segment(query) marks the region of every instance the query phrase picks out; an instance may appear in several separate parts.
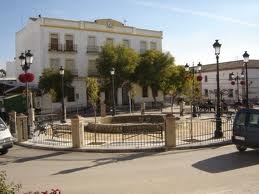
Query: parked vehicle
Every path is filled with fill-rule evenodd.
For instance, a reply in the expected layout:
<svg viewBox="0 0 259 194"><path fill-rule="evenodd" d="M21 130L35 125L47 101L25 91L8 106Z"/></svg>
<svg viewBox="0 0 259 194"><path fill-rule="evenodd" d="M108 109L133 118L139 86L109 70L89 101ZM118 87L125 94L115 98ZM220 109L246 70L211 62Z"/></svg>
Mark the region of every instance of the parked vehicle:
<svg viewBox="0 0 259 194"><path fill-rule="evenodd" d="M245 151L248 147L251 148L259 148L259 109L242 109L237 112L237 113L234 120L232 142L236 145L237 149L241 152Z"/></svg>
<svg viewBox="0 0 259 194"><path fill-rule="evenodd" d="M0 154L5 154L9 151L7 150L13 147L13 138L10 132L9 128L6 124L1 118L0 116Z"/></svg>

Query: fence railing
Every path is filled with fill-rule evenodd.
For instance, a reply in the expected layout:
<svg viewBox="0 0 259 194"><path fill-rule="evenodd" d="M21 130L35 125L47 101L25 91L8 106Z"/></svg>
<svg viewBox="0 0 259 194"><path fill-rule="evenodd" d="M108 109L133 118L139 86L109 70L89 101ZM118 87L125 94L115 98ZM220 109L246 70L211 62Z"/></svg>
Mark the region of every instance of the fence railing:
<svg viewBox="0 0 259 194"><path fill-rule="evenodd" d="M86 130L84 134L85 142L85 147L93 148L114 149L133 149L146 148L163 147L165 144L165 134L163 126L156 124L137 124L129 126L125 125L119 127L115 125L116 129L105 132L100 132L91 130L91 131Z"/></svg>
<svg viewBox="0 0 259 194"><path fill-rule="evenodd" d="M55 124L51 122L35 122L35 130L34 130L32 138L28 140L31 143L43 144L43 145L59 147L72 147L72 134L71 125L67 124Z"/></svg>
<svg viewBox="0 0 259 194"><path fill-rule="evenodd" d="M191 120L177 121L176 124L176 138L177 146L188 145L188 144L197 145L203 145L211 143L215 143L229 141L231 140L232 132L233 121L229 119L223 118L222 121L222 127L223 137L219 138L214 138L214 133L216 129L216 120L214 119L207 119L203 120L199 119L190 121Z"/></svg>

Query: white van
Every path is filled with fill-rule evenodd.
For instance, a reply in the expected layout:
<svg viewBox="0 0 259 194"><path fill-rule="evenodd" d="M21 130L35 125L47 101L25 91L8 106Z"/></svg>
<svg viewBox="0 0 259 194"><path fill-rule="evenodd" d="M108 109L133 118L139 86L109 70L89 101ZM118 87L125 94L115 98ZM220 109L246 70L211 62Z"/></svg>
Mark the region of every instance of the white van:
<svg viewBox="0 0 259 194"><path fill-rule="evenodd" d="M0 116L0 154L6 154L8 151L8 149L13 147L13 138L8 127L5 123L1 118Z"/></svg>

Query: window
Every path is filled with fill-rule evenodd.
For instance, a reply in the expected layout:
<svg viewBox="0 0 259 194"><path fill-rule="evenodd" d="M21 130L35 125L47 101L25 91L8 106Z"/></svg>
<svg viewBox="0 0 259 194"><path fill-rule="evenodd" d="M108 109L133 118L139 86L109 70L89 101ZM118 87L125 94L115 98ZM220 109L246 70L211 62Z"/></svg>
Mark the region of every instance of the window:
<svg viewBox="0 0 259 194"><path fill-rule="evenodd" d="M232 73L229 73L229 80L232 80Z"/></svg>
<svg viewBox="0 0 259 194"><path fill-rule="evenodd" d="M113 44L114 43L114 39L112 38L107 38L106 41L107 44Z"/></svg>
<svg viewBox="0 0 259 194"><path fill-rule="evenodd" d="M90 36L88 37L88 41L87 45L90 46L96 46L96 37L92 36Z"/></svg>
<svg viewBox="0 0 259 194"><path fill-rule="evenodd" d="M254 125L258 126L259 122L259 114L252 114L252 112L249 116L248 124L254 126Z"/></svg>
<svg viewBox="0 0 259 194"><path fill-rule="evenodd" d="M71 35L65 35L65 51L73 51L74 50L73 45L73 36Z"/></svg>
<svg viewBox="0 0 259 194"><path fill-rule="evenodd" d="M130 47L130 41L125 39L123 41L123 45L126 47Z"/></svg>
<svg viewBox="0 0 259 194"><path fill-rule="evenodd" d="M97 65L96 60L88 60L88 75L96 75L98 71L97 70Z"/></svg>
<svg viewBox="0 0 259 194"><path fill-rule="evenodd" d="M87 53L94 53L98 52L98 46L96 46L96 37L92 36L90 36L88 37L87 48Z"/></svg>
<svg viewBox="0 0 259 194"><path fill-rule="evenodd" d="M228 96L229 98L233 98L233 89L228 89Z"/></svg>
<svg viewBox="0 0 259 194"><path fill-rule="evenodd" d="M204 89L204 94L207 98L208 96L208 89Z"/></svg>
<svg viewBox="0 0 259 194"><path fill-rule="evenodd" d="M75 65L75 60L73 59L66 59L65 62L65 69L70 71L73 75L78 75L78 72Z"/></svg>
<svg viewBox="0 0 259 194"><path fill-rule="evenodd" d="M150 49L152 49L156 50L157 49L157 45L156 42L150 42Z"/></svg>
<svg viewBox="0 0 259 194"><path fill-rule="evenodd" d="M65 89L67 89L67 98L68 102L74 102L75 100L75 91L73 87L69 87Z"/></svg>
<svg viewBox="0 0 259 194"><path fill-rule="evenodd" d="M146 52L147 48L147 43L145 41L141 41L140 44L140 53L142 53Z"/></svg>
<svg viewBox="0 0 259 194"><path fill-rule="evenodd" d="M148 87L147 86L143 86L142 89L142 97L148 97Z"/></svg>
<svg viewBox="0 0 259 194"><path fill-rule="evenodd" d="M245 126L246 113L245 115L245 113L241 113L237 115L235 121L235 125L238 125Z"/></svg>
<svg viewBox="0 0 259 194"><path fill-rule="evenodd" d="M56 70L59 70L60 66L60 59L58 58L51 58L49 61L49 67Z"/></svg>
<svg viewBox="0 0 259 194"><path fill-rule="evenodd" d="M51 33L50 36L50 49L53 50L59 50L58 41L58 34L56 33Z"/></svg>
<svg viewBox="0 0 259 194"><path fill-rule="evenodd" d="M208 82L208 77L209 76L205 75L205 82Z"/></svg>

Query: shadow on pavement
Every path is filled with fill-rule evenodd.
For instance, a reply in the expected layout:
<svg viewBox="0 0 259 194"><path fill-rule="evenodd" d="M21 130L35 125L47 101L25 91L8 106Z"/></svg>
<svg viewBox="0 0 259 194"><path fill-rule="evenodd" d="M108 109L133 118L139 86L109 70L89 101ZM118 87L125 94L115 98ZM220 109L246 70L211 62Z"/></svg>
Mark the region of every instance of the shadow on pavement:
<svg viewBox="0 0 259 194"><path fill-rule="evenodd" d="M41 155L30 157L29 157L18 159L12 162L15 163L20 163L27 162L29 161L42 159L52 157L62 155L70 153L68 152L55 152L53 153Z"/></svg>
<svg viewBox="0 0 259 194"><path fill-rule="evenodd" d="M235 152L218 156L204 160L198 162L192 165L194 168L211 173L219 173L232 170L238 169L255 165L259 164L259 150L250 150L252 151L247 151L243 153Z"/></svg>
<svg viewBox="0 0 259 194"><path fill-rule="evenodd" d="M79 171L88 169L113 163L127 161L136 159L144 157L154 155L159 153L156 152L143 152L139 153L135 153L124 156L119 157L109 157L97 159L93 161L94 163L93 165L76 168L69 169L58 172L52 175L66 174L73 173Z"/></svg>

